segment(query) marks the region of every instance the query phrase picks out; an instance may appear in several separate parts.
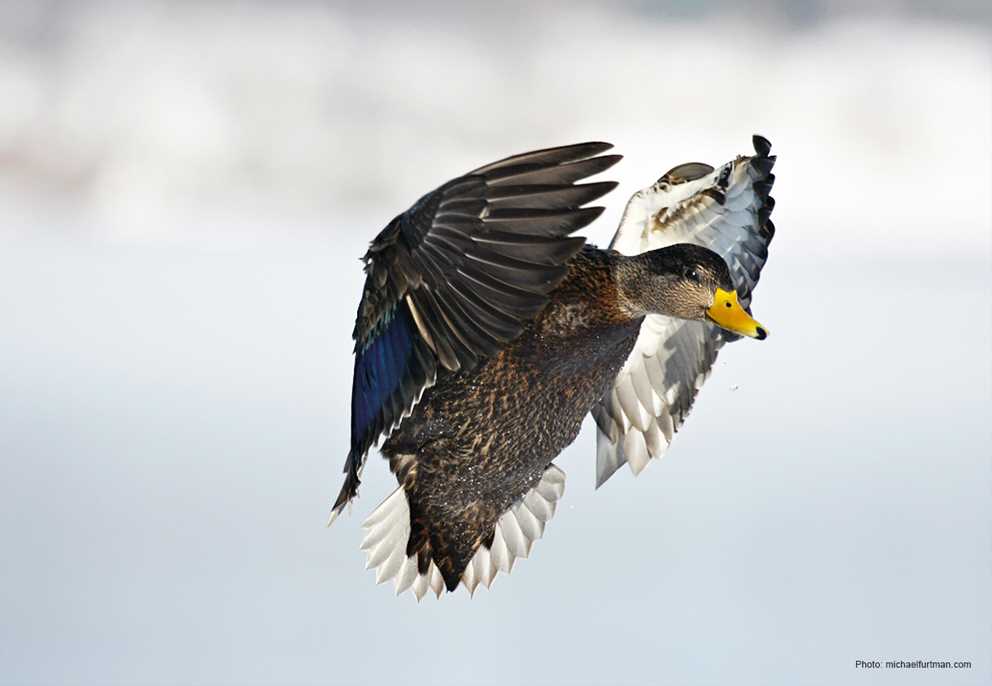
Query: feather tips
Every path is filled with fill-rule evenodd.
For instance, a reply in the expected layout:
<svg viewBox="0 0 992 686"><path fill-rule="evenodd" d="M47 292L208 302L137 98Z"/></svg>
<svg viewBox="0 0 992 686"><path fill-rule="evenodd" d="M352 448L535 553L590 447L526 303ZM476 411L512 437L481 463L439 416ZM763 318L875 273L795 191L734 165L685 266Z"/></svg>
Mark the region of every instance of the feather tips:
<svg viewBox="0 0 992 686"><path fill-rule="evenodd" d="M775 228L769 218L775 202L769 194L775 182L770 142L760 136L754 136L755 156L738 158L717 169L701 163L680 164L661 177L654 185L635 194L630 200L611 246L629 255L678 243L694 243L717 251L729 265L742 305L747 307L765 261ZM613 388L591 411L597 423L597 488L626 462L637 475L651 459L663 457L674 435L684 421L723 344L738 338L707 323L683 321L650 314L642 325L634 350L621 370Z"/></svg>
<svg viewBox="0 0 992 686"><path fill-rule="evenodd" d="M535 542L543 536L545 526L551 519L564 492L565 473L552 463L546 470L537 484L501 516L495 526L491 544L481 543L461 574L461 583L472 596L480 584L489 587L499 572L510 573L517 558L527 558ZM377 584L393 580L397 595L411 589L418 601L431 589L439 598L444 589L443 577L432 559L424 572L419 571L417 555L407 556L407 547L411 530L409 505L406 493L402 485L382 502L362 524L367 533L361 545L367 556L366 569L375 569Z"/></svg>

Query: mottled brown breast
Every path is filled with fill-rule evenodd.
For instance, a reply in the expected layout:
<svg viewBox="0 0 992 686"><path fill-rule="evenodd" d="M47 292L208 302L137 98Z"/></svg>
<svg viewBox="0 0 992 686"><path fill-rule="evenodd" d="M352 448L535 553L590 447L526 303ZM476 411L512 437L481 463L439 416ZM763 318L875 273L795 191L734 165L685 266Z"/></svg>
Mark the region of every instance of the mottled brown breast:
<svg viewBox="0 0 992 686"><path fill-rule="evenodd" d="M426 392L415 411L382 446L400 483L404 484L410 500L412 533L408 553L420 552L423 568L434 558L450 586L455 583L479 544L489 545L497 518L533 487L555 456L576 438L585 414L608 389L635 343L641 319L630 319L619 306L608 253L588 247L569 262L569 274L553 294L548 306L514 343L472 371L445 376Z"/></svg>

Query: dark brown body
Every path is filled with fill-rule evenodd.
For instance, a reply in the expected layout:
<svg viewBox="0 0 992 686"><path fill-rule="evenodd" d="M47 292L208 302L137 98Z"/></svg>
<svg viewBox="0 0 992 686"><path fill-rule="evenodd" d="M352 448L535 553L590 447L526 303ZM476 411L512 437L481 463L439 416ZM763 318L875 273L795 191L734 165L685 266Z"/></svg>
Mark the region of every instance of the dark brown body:
<svg viewBox="0 0 992 686"><path fill-rule="evenodd" d="M585 415L599 398L608 391L636 341L641 321L624 312L611 268L617 254L587 247L569 261L569 273L552 295L549 304L512 344L471 371L440 375L436 384L426 391L413 412L381 447L409 498L411 514L411 533L407 554L418 553L422 571L433 557L451 590L457 585L460 575L480 544L490 545L498 517L535 485L552 460L577 437Z"/></svg>

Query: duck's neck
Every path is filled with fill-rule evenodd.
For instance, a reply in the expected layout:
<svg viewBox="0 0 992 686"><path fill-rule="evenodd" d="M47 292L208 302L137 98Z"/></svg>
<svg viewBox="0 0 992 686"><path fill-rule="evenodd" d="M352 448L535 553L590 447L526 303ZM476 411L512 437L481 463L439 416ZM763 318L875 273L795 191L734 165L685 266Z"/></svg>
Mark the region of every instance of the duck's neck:
<svg viewBox="0 0 992 686"><path fill-rule="evenodd" d="M637 260L612 251L600 249L593 246L587 246L569 262L569 272L552 297L552 301L588 305L591 312L597 313L596 320L605 325L626 323L644 316L644 311L631 302L634 294L633 283L638 268L630 263Z"/></svg>
<svg viewBox="0 0 992 686"><path fill-rule="evenodd" d="M517 346L535 346L534 355L542 359L545 368L558 370L561 374L591 374L610 379L614 377L636 342L643 316L632 312L623 302L614 270L617 254L587 246L570 261L568 274L551 295L549 304L537 319L531 332L518 340Z"/></svg>
<svg viewBox="0 0 992 686"><path fill-rule="evenodd" d="M644 254L628 256L610 250L607 254L609 258L611 275L615 284L618 307L630 318L643 318L648 312L644 303L644 294L651 286L647 280L647 263Z"/></svg>
<svg viewBox="0 0 992 686"><path fill-rule="evenodd" d="M551 302L539 319L537 327L538 335L561 339L598 340L603 344L605 338L624 337L637 332L644 313L629 304L618 275L626 269L619 263L626 259L617 253L587 246L569 262L567 275L551 295Z"/></svg>

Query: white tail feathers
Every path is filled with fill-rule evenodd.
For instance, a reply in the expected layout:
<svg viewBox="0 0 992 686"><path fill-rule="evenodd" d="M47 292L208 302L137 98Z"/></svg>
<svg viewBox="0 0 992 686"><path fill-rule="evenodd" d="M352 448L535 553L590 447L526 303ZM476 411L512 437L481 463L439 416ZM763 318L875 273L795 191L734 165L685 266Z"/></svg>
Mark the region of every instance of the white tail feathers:
<svg viewBox="0 0 992 686"><path fill-rule="evenodd" d="M472 595L480 583L489 588L499 571L509 574L517 558L527 558L534 542L542 537L545 526L554 514L558 501L564 493L565 473L553 464L547 468L538 484L500 517L496 525L491 549L481 545L462 574L462 584ZM409 589L419 600L431 589L439 598L445 587L442 576L435 563L431 562L426 574L419 574L416 557L406 557L406 550L410 533L410 514L405 492L401 486L381 503L362 525L368 531L360 548L366 551L368 558L366 569L376 569L376 583L382 583L394 578L397 595Z"/></svg>

